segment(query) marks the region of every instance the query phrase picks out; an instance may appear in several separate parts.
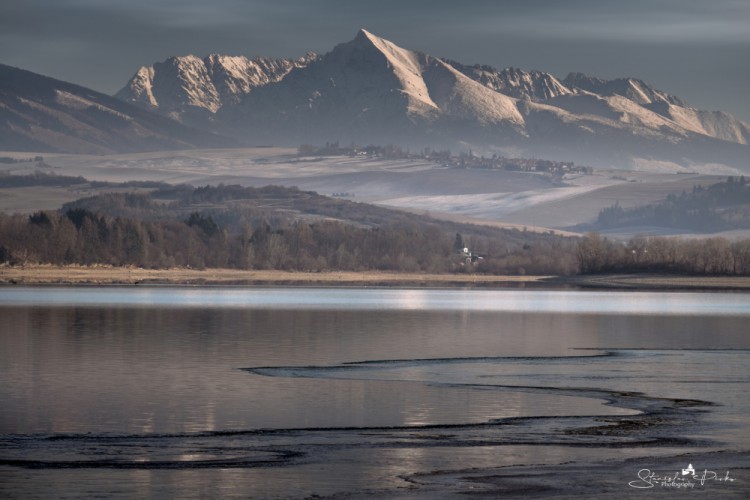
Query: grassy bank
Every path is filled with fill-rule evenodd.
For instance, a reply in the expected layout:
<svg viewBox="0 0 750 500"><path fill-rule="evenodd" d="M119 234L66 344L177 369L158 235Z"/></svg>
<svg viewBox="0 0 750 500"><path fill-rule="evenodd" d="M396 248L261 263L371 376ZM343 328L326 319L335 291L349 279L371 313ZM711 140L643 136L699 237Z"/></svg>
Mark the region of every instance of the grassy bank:
<svg viewBox="0 0 750 500"><path fill-rule="evenodd" d="M163 269L145 269L132 267L28 265L0 267L0 285L220 285L381 286L432 287L454 286L505 287L529 286L551 288L605 289L620 290L721 290L750 291L750 277L719 277L633 274L629 275L597 275L558 277L552 276L514 276L471 274L433 274L413 273L332 271L328 272L295 272L272 270L198 269L183 268Z"/></svg>
<svg viewBox="0 0 750 500"><path fill-rule="evenodd" d="M503 276L460 274L441 274L362 272L293 272L272 270L198 269L185 268L163 269L147 269L126 267L32 265L0 268L0 284L25 284L29 285L46 284L74 285L93 284L165 284L248 285L315 285L338 286L436 286L511 285L542 282L545 276Z"/></svg>

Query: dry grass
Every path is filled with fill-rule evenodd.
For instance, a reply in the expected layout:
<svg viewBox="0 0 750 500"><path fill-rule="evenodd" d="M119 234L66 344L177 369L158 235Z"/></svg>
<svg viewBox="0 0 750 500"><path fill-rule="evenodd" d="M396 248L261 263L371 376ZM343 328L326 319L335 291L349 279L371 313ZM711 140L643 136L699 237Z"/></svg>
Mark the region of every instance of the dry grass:
<svg viewBox="0 0 750 500"><path fill-rule="evenodd" d="M7 284L185 284L262 284L357 285L428 286L496 285L538 282L547 277L541 276L496 276L465 274L429 274L407 273L365 272L324 272L318 273L259 270L209 269L202 270L181 268L169 269L147 269L127 267L27 265L28 266L4 267L0 268L0 283Z"/></svg>
<svg viewBox="0 0 750 500"><path fill-rule="evenodd" d="M564 287L627 290L719 290L750 291L750 277L710 277L647 275L607 275L562 277L546 276L502 276L471 274L429 274L415 273L335 271L327 272L297 272L265 270L206 269L202 270L185 268L161 269L144 269L136 267L27 265L25 266L0 266L0 285L24 284L29 285L76 285L97 284L106 285L127 284L220 285L311 285L334 286L413 286L437 287L448 286L470 286L493 287L534 285L550 288Z"/></svg>

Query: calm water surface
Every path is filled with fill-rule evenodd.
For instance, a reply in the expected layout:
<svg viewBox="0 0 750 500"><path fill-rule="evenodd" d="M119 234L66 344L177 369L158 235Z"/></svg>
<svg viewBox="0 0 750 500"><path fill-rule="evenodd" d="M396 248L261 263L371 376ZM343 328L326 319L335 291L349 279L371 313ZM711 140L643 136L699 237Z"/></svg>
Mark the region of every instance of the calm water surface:
<svg viewBox="0 0 750 500"><path fill-rule="evenodd" d="M0 495L27 497L58 491L70 496L217 496L286 497L398 488L409 475L439 470L643 455L643 435L617 436L618 443L633 442L632 450L608 451L612 444L593 441L565 444L561 426L586 426L592 417L628 418L672 406L675 400L695 400L695 407L679 417L692 421L688 437L672 426L654 438L694 450L750 450L750 405L745 394L750 386L750 295L727 293L671 293L385 289L86 287L78 288L0 288ZM503 422L524 422L511 433ZM435 435L451 435L435 447Z"/></svg>

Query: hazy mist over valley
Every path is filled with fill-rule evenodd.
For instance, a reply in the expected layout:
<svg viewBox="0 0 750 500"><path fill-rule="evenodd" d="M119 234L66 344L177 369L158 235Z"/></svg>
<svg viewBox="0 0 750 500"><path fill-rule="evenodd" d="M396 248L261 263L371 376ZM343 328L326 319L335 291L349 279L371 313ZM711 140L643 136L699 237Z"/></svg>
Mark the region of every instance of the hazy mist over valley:
<svg viewBox="0 0 750 500"><path fill-rule="evenodd" d="M22 152L45 153L43 171L95 180L136 180L260 186L270 183L297 187L327 195L347 193L359 201L484 224L582 233L594 227L599 212L616 204L624 209L655 202L748 171L749 126L728 113L701 111L684 100L633 77L607 80L574 72L561 79L549 73L460 63L403 48L362 28L351 41L338 44L329 52L288 59L215 55L205 57L177 56L140 68L114 97L7 66L1 68L5 119L0 146L10 151L8 158L27 158ZM690 234L684 227L645 225L601 229L627 237L637 234ZM35 171L35 164L20 164L5 171L18 174ZM31 210L35 205L16 206L8 199L4 210ZM538 159L562 165L559 169L533 163ZM711 232L742 229L717 227ZM227 146L244 147L233 152Z"/></svg>

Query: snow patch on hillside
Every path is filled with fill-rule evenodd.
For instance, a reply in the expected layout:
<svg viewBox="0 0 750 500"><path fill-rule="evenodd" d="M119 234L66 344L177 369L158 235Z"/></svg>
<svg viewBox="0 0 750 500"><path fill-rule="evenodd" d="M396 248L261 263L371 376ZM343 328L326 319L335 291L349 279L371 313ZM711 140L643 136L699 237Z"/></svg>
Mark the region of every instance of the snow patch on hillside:
<svg viewBox="0 0 750 500"><path fill-rule="evenodd" d="M55 101L64 106L70 109L77 110L82 110L95 109L102 112L110 114L124 120L132 120L132 117L87 99L62 90L56 89L55 92Z"/></svg>
<svg viewBox="0 0 750 500"><path fill-rule="evenodd" d="M600 186L592 185L590 186L574 186L517 192L435 196L411 196L379 200L378 204L399 208L405 208L428 211L432 210L441 212L454 213L475 217L490 219L497 219L519 210L542 203L570 198L598 189Z"/></svg>

